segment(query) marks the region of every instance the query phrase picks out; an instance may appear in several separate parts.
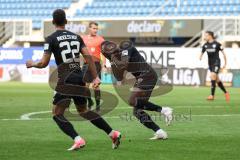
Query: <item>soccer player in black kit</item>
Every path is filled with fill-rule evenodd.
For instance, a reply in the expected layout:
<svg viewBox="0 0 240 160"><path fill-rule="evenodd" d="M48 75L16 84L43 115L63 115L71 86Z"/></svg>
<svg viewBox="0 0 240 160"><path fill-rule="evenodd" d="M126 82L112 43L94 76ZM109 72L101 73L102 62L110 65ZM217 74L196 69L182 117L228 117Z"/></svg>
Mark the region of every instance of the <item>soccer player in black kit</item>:
<svg viewBox="0 0 240 160"><path fill-rule="evenodd" d="M227 92L221 80L220 80L218 75L221 68L221 61L219 57L219 52L222 52L224 59L224 63L223 68L226 68L227 58L226 60L226 55L224 51L223 47L220 43L215 40L214 33L210 31L206 31L204 39L207 41L203 46L202 48L202 52L200 56L200 60L202 60L203 55L206 51L208 55L208 61L209 69L211 73L211 93L207 98L207 100L214 100L215 96L215 92L216 84L217 83L220 89L224 92L226 101L228 102L230 99L230 97L229 92Z"/></svg>
<svg viewBox="0 0 240 160"><path fill-rule="evenodd" d="M136 118L146 127L154 131L155 132L154 136L150 139L154 140L161 139L167 139L168 137L167 133L156 124L151 118L144 110L153 111L160 113L163 115L168 126L172 120L172 109L168 107L162 107L157 105L150 102L149 101L152 91L156 84L158 79L157 75L153 68L147 63L130 41L122 41L118 47L114 42L108 41L103 42L101 47L102 49L102 54L111 62L111 66L114 76L118 81L122 81L125 70L130 73L135 77L136 81L131 92L131 95L129 99L129 105L133 107L133 113Z"/></svg>
<svg viewBox="0 0 240 160"><path fill-rule="evenodd" d="M93 83L93 87L97 87L100 83L100 80L97 75L96 69L91 56L88 53L88 51L81 37L80 36L64 29L67 23L66 16L64 10L58 9L53 12L53 21L52 21L56 28L56 31L46 38L44 46L44 53L42 59L38 62L33 62L32 60L28 60L26 63L27 68L35 67L36 68L42 68L46 67L49 63L52 52L54 55L55 61L58 67L58 80L56 88L55 87L56 92L53 98L53 118L56 123L63 132L74 140L74 143L72 147L67 150L76 150L85 146L85 140L77 133L72 124L68 121L64 115L65 110L69 107L71 99L73 99L75 105L79 115L88 120L94 125L100 129L106 132L112 140L113 144L112 145L113 149L116 149L120 143L121 134L117 131L113 130L103 118L96 113L92 111L86 111L86 97L80 95L72 94L66 94L58 91L65 85L73 86L74 89L78 85L83 87L87 89L83 80L83 75L82 71L80 67L80 53L83 55L84 59L88 62L91 73L94 78Z"/></svg>

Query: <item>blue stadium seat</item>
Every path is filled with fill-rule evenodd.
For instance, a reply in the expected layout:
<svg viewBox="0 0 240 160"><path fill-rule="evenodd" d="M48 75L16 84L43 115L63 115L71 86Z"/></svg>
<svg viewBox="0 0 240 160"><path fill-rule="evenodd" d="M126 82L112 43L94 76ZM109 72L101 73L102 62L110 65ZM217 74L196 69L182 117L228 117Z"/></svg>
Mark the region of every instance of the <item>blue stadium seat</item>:
<svg viewBox="0 0 240 160"><path fill-rule="evenodd" d="M27 18L31 18L33 21L33 28L34 28L38 29L42 27L42 20L46 18L51 18L51 14L54 9L59 8L69 8L73 0L49 0L46 4L46 0L0 0L0 18L3 19L19 18L20 19Z"/></svg>
<svg viewBox="0 0 240 160"><path fill-rule="evenodd" d="M120 17L126 16L124 17L131 16L146 16L152 13L155 9L160 8L155 14L157 16L214 16L224 15L228 16L235 15L240 15L240 11L238 6L240 5L240 1L238 0L184 0L180 1L180 5L181 6L177 7L177 0L172 0L169 4L164 4L168 1L162 0L130 0L126 1L120 0L110 0L112 1L104 0L93 0L93 2L87 5L82 12L76 12L76 17L83 15L81 14L90 12L90 15L96 17L106 17L110 16L115 17L122 16ZM90 11L97 9L96 13ZM101 10L107 10L106 12L102 12Z"/></svg>
<svg viewBox="0 0 240 160"><path fill-rule="evenodd" d="M156 16L209 16L229 16L233 15L236 16L240 15L240 0L180 0L180 6L177 6L177 0L168 1L164 0L127 0L129 1L121 0L93 0L92 3L87 4L82 11L77 10L74 17L126 17L133 16L137 17L141 16L144 17L149 15L158 8L159 8L157 12L154 12ZM25 18L27 17L33 19L33 28L39 29L41 26L43 18L51 18L51 14L54 9L59 8L69 8L72 2L77 0L49 0L46 4L46 0L0 0L0 17L5 19L6 18Z"/></svg>

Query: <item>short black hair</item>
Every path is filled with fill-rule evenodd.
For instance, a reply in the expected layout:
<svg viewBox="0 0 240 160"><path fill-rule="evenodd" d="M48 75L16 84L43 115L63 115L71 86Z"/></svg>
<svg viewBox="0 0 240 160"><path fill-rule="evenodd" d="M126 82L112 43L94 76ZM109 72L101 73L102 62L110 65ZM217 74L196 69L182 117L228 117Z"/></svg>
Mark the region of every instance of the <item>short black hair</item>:
<svg viewBox="0 0 240 160"><path fill-rule="evenodd" d="M53 19L53 23L58 26L62 26L66 24L67 20L66 19L66 15L64 10L60 9L56 9L53 13L52 15Z"/></svg>
<svg viewBox="0 0 240 160"><path fill-rule="evenodd" d="M94 25L98 26L98 23L94 21L90 21L89 23L89 27L90 29L92 25Z"/></svg>
<svg viewBox="0 0 240 160"><path fill-rule="evenodd" d="M215 38L214 32L210 31L209 31L204 32L208 34L213 38Z"/></svg>

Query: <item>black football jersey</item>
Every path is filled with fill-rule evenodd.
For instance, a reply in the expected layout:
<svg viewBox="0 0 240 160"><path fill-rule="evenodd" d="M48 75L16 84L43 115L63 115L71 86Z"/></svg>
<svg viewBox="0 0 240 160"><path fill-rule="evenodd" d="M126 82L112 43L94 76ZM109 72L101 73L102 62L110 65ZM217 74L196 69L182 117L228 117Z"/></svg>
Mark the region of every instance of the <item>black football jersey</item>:
<svg viewBox="0 0 240 160"><path fill-rule="evenodd" d="M122 53L123 54L128 54L130 64L128 66L127 71L131 72L135 77L138 77L140 75L146 74L151 68L147 62L145 60L140 54L136 48L135 47L131 47L131 48L127 50L123 50ZM125 52L127 53L124 53Z"/></svg>
<svg viewBox="0 0 240 160"><path fill-rule="evenodd" d="M75 61L73 60L79 58L79 57L81 49L85 47L85 45L81 37L78 35L69 31L65 30L58 30L54 32L54 33L47 37L45 41L44 48L45 53L50 54L54 54L55 61L58 66L64 63L71 63Z"/></svg>
<svg viewBox="0 0 240 160"><path fill-rule="evenodd" d="M69 31L65 30L58 30L56 31L46 38L44 46L44 50L45 54L51 54L53 53L57 66L58 74L58 82L59 84L63 83L68 82L72 84L82 84L82 72L80 66L80 54L81 50L85 47L85 45L81 37L78 35Z"/></svg>
<svg viewBox="0 0 240 160"><path fill-rule="evenodd" d="M155 75L155 72L152 67L148 64L134 46L120 51L119 55L113 56L111 59L112 68L114 75L117 79L118 80L122 80L124 70L128 71L128 72L132 73L132 75L138 79L138 78L150 75L154 73Z"/></svg>
<svg viewBox="0 0 240 160"><path fill-rule="evenodd" d="M202 49L202 53L207 52L208 56L208 62L209 66L216 65L220 65L220 61L219 54L220 51L223 51L223 48L221 44L216 41L214 41L211 43L208 42L203 45Z"/></svg>

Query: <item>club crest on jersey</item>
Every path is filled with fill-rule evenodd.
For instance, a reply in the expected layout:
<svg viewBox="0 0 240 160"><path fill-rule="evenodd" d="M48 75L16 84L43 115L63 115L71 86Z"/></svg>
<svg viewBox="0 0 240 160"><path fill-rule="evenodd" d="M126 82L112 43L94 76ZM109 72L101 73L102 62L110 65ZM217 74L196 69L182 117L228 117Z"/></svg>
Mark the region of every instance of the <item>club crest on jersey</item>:
<svg viewBox="0 0 240 160"><path fill-rule="evenodd" d="M142 78L138 78L137 81L137 83L140 83L144 80Z"/></svg>
<svg viewBox="0 0 240 160"><path fill-rule="evenodd" d="M49 45L50 44L46 43L44 45L44 50L48 50L49 49Z"/></svg>
<svg viewBox="0 0 240 160"><path fill-rule="evenodd" d="M128 54L128 50L123 50L122 53L123 56L127 56Z"/></svg>
<svg viewBox="0 0 240 160"><path fill-rule="evenodd" d="M216 48L216 44L213 44L212 47L215 48Z"/></svg>

